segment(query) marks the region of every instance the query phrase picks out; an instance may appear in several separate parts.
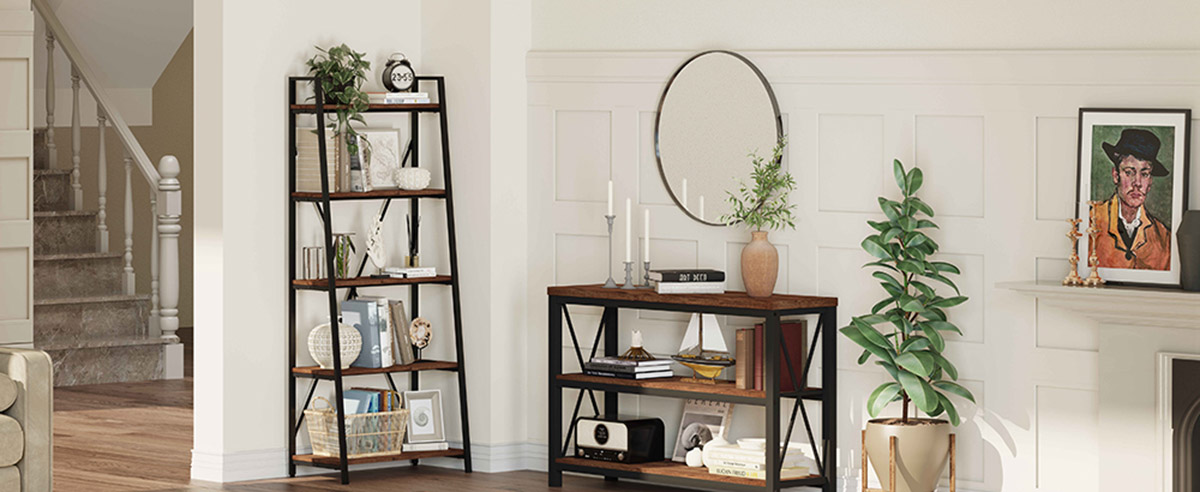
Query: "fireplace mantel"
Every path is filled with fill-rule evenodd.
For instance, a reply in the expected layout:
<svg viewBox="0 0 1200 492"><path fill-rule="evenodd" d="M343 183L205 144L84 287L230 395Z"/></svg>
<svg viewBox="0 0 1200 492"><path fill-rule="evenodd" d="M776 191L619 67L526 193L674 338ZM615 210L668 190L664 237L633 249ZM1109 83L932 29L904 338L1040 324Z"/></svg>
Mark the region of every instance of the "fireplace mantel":
<svg viewBox="0 0 1200 492"><path fill-rule="evenodd" d="M1139 326L1200 329L1200 292L1190 292L1174 289L1116 286L1092 287L1068 287L1058 283L1025 281L1027 282L1007 282L996 284L1001 288L1006 288L1035 297L1045 303L1073 310L1104 323L1128 326Z"/></svg>

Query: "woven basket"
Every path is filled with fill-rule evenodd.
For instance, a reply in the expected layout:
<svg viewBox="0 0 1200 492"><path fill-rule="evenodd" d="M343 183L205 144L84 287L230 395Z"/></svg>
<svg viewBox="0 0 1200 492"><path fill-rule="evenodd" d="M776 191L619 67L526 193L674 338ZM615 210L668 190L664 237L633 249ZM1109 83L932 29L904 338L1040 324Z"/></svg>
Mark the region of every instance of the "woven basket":
<svg viewBox="0 0 1200 492"><path fill-rule="evenodd" d="M396 411L345 415L347 458L357 458L400 453L409 415L407 408ZM314 456L339 456L337 419L336 412L328 400L322 397L316 397L313 408L304 411ZM316 402L325 402L325 408L316 408Z"/></svg>

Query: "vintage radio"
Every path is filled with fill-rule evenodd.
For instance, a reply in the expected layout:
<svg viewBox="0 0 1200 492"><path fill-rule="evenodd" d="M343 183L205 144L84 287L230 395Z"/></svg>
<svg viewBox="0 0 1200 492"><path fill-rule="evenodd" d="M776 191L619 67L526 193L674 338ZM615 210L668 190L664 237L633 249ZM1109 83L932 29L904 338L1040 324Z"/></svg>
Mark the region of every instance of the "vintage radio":
<svg viewBox="0 0 1200 492"><path fill-rule="evenodd" d="M664 460L664 425L661 419L656 418L642 419L625 419L587 418L576 419L575 428L575 445L577 457L605 461L627 463L638 463Z"/></svg>

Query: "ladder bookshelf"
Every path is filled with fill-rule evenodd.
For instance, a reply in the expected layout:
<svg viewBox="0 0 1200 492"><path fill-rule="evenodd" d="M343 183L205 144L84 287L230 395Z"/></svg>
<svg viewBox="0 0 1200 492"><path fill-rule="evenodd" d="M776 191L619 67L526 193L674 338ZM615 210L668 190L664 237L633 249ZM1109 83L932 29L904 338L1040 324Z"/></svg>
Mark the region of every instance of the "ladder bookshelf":
<svg viewBox="0 0 1200 492"><path fill-rule="evenodd" d="M409 460L413 465L423 458L448 457L463 459L464 472L472 472L465 375L462 324L448 130L445 106L445 84L443 76L416 76L416 84L436 84L437 101L430 104L371 104L365 113L388 113L409 114L411 129L413 163L419 163L420 113L434 113L438 116L444 189L404 190L379 190L368 192L330 192L324 123L326 113L337 110L339 106L325 104L320 84L314 84L314 77L288 77L288 264L288 399L287 428L289 461L288 476L295 476L297 465L339 469L341 484L349 484L349 465ZM407 286L412 319L419 316L419 295L422 285L449 286L451 291L456 361L421 360L419 350L414 347L418 359L415 363L381 368L341 368L338 323L331 322L333 369L296 365L297 343L296 337L298 292L307 291L325 291L330 320L337 321L340 310L339 291L352 299L362 287ZM409 373L409 390L418 390L422 371L449 371L457 374L463 447L439 451L409 452L359 458L347 458L343 377L382 374L393 391L399 391L391 374ZM383 200L380 218L385 217L393 200L407 200L412 217L419 217L420 201L445 200L449 253L449 274L426 278L374 278L362 275L368 258L364 254L354 278L334 279L335 251L332 244L331 206L336 201ZM297 454L296 442L304 423L303 411L311 404L317 385L322 379L334 382L334 408L337 415L340 453L335 457ZM322 223L327 279L297 279L297 208L307 208L308 203L314 204ZM322 187L320 192L296 192L297 118L308 113L316 116ZM303 83L314 86L315 104L305 104L297 99L298 89ZM309 380L307 395L299 412L296 407L297 383L303 379ZM419 237L419 221L413 220L410 235Z"/></svg>

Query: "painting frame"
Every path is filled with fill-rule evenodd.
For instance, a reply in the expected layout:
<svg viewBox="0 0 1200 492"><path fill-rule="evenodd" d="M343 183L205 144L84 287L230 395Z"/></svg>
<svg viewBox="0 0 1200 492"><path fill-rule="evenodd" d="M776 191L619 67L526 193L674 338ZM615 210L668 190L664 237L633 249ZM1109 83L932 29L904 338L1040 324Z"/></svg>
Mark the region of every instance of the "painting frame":
<svg viewBox="0 0 1200 492"><path fill-rule="evenodd" d="M727 436L733 405L732 403L690 399L684 401L679 428L676 438L671 460L677 462L685 462L687 452L694 447L701 447L715 437L719 436L723 438ZM693 425L704 434L693 443L689 443L688 436L689 428Z"/></svg>
<svg viewBox="0 0 1200 492"><path fill-rule="evenodd" d="M1079 108L1074 218L1080 219L1081 237L1077 245L1079 276L1087 277L1091 270L1088 259L1093 250L1088 230L1092 201L1102 202L1097 206L1096 221L1099 229L1096 242L1100 276L1109 284L1179 288L1181 272L1176 234L1184 212L1188 209L1188 183L1190 171L1191 109L1121 108ZM1117 168L1133 174L1118 175Z"/></svg>
<svg viewBox="0 0 1200 492"><path fill-rule="evenodd" d="M417 443L440 442L445 441L444 417L441 401L441 392L439 388L434 390L406 391L402 392L404 408L409 410L409 417L405 437L405 443ZM418 418L421 413L428 417L428 421L422 421Z"/></svg>

